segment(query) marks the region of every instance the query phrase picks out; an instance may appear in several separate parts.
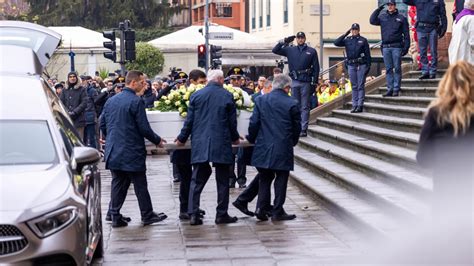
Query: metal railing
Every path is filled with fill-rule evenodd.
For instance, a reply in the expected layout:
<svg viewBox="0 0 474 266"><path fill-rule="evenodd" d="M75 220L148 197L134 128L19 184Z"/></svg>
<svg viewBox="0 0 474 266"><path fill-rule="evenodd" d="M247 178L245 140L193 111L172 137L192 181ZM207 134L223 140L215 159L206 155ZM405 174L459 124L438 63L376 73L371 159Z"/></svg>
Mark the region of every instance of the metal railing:
<svg viewBox="0 0 474 266"><path fill-rule="evenodd" d="M320 76L322 76L328 73L333 69L334 69L343 64L346 60L346 59L342 60L337 62L337 63L330 67L326 69L321 71L319 75ZM381 41L377 43L376 43L371 46L370 47L371 51L374 48L380 47L382 43L382 41Z"/></svg>

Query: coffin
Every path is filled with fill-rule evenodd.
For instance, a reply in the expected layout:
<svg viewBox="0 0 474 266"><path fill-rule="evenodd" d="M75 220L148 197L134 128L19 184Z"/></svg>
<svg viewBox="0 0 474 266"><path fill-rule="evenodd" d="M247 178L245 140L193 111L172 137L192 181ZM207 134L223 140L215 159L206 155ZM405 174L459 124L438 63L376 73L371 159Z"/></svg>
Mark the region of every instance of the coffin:
<svg viewBox="0 0 474 266"><path fill-rule="evenodd" d="M159 136L163 138L168 142L165 146L166 149L175 149L182 148L176 146L173 142L180 132L183 126L185 119L180 116L178 112L169 112L151 111L147 111L146 114L151 127ZM237 128L240 135L244 137L248 134L248 130L249 120L252 113L244 110L239 110L237 118ZM240 141L242 142L239 146L249 146L249 143L246 141ZM146 145L151 147L153 144L146 140ZM190 148L189 140L187 144L184 148Z"/></svg>

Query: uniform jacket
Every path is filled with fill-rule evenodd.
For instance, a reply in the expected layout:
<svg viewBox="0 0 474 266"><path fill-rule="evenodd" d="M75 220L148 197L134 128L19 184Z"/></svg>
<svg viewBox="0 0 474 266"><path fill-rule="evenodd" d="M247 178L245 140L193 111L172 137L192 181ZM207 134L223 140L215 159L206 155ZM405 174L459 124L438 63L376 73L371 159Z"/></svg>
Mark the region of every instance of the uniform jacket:
<svg viewBox="0 0 474 266"><path fill-rule="evenodd" d="M387 11L380 14L381 10L377 8L372 14L370 18L370 24L374 25L381 26L382 45L393 44L400 44L400 48L407 53L410 46L410 39L408 21L406 17L401 14L397 10L391 14Z"/></svg>
<svg viewBox="0 0 474 266"><path fill-rule="evenodd" d="M191 164L207 162L230 164L234 163L234 157L232 153L232 142L239 140L239 134L237 130L236 109L232 94L223 88L223 86L215 82L210 82L207 86L191 95L187 117L178 139L183 144L191 136Z"/></svg>
<svg viewBox="0 0 474 266"><path fill-rule="evenodd" d="M367 39L359 35L347 37L348 34L344 34L334 41L334 45L340 47L345 47L347 59L350 60L361 58L364 58L359 64L364 64L371 65L371 58L369 45ZM352 63L348 62L349 65L353 65L357 63Z"/></svg>
<svg viewBox="0 0 474 266"><path fill-rule="evenodd" d="M304 70L312 68L311 73L307 73L299 74L297 80L304 82L311 82L313 79L317 81L319 76L320 68L318 57L317 53L315 49L310 47L305 44L302 46L289 46L282 42L280 42L273 48L272 52L278 55L286 56L288 60L289 72L295 71Z"/></svg>
<svg viewBox="0 0 474 266"><path fill-rule="evenodd" d="M282 90L273 90L273 91L256 99L254 110L249 122L249 135L246 136L249 142L255 144L252 159L252 165L256 167L275 170L293 170L294 165L293 152L293 148L298 142L301 129L301 115L297 101L290 97Z"/></svg>
<svg viewBox="0 0 474 266"><path fill-rule="evenodd" d="M447 18L446 13L445 4L444 0L403 0L404 3L411 6L416 6L417 12L417 22L420 22L433 24L433 26L425 26L417 25L417 30L421 32L427 33L432 31L432 30L437 28L439 33L441 31L446 32L447 26Z"/></svg>
<svg viewBox="0 0 474 266"><path fill-rule="evenodd" d="M85 111L87 106L88 98L86 91L86 89L81 86L79 81L74 85L68 85L68 88L63 90L61 94L60 93L60 98L62 102L65 106L67 111L74 113L70 115L75 127L77 128L81 127L85 127L86 123L85 122Z"/></svg>
<svg viewBox="0 0 474 266"><path fill-rule="evenodd" d="M125 88L122 93L116 95L108 100L105 105L101 116L100 127L106 137L105 152L106 169L129 171L146 171L145 163L146 157L145 138L157 145L161 142L161 138L152 130L147 119L144 104L141 98L135 94L135 92L129 88Z"/></svg>

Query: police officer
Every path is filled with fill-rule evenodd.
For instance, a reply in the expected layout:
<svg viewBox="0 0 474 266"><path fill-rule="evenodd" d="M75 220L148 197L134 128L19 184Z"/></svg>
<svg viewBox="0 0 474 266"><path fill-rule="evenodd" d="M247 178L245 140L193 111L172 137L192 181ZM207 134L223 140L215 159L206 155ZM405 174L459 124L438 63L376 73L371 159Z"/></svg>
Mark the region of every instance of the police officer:
<svg viewBox="0 0 474 266"><path fill-rule="evenodd" d="M296 34L283 39L273 48L272 52L278 55L287 56L289 68L289 73L293 81L292 84L291 94L298 102L301 108L301 136L306 138L309 119L311 97L314 87L317 83L320 70L319 62L317 53L315 49L310 47L305 43L306 39L304 32L299 32ZM296 37L297 41L297 46L290 46L290 45Z"/></svg>
<svg viewBox="0 0 474 266"><path fill-rule="evenodd" d="M417 12L417 19L415 26L417 33L420 52L420 59L422 67L422 73L419 79L432 79L436 78L437 66L437 51L438 37L442 38L445 34L447 30L447 18L444 0L403 0L404 3L411 6L416 6ZM432 54L431 64L429 64L427 54L428 45Z"/></svg>
<svg viewBox="0 0 474 266"><path fill-rule="evenodd" d="M410 46L410 38L407 18L398 12L395 0L389 0L387 4L384 4L377 8L372 14L370 18L370 24L381 26L382 48L383 59L386 66L386 75L388 91L383 96L385 97L398 96L401 84L401 57L407 54ZM386 12L381 13L385 5L388 7Z"/></svg>
<svg viewBox="0 0 474 266"><path fill-rule="evenodd" d="M352 100L352 108L351 113L356 113L363 112L363 108L365 93L365 78L370 69L371 61L370 49L366 38L360 36L360 24L354 23L348 31L335 40L334 45L340 47L345 47L347 58L347 62L350 80L353 85ZM347 37L351 32L353 36Z"/></svg>

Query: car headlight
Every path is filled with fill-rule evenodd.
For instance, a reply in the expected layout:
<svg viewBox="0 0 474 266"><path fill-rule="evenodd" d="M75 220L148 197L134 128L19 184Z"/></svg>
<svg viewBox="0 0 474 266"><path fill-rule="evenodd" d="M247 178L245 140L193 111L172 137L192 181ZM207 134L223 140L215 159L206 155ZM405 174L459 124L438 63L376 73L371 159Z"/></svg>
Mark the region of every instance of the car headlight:
<svg viewBox="0 0 474 266"><path fill-rule="evenodd" d="M61 230L67 226L73 221L74 221L77 216L77 211L76 207L69 206L52 212L39 217L27 222L29 226L35 233L38 237L43 238L51 235Z"/></svg>

